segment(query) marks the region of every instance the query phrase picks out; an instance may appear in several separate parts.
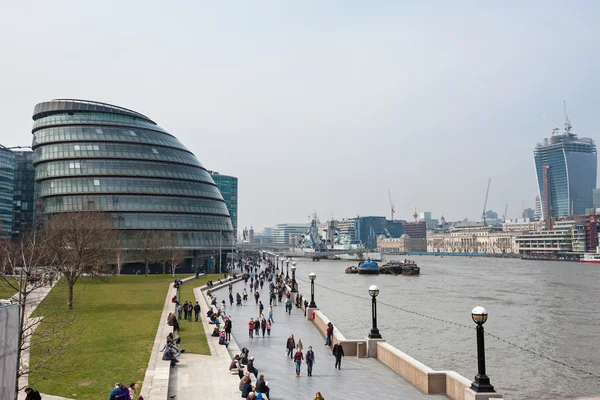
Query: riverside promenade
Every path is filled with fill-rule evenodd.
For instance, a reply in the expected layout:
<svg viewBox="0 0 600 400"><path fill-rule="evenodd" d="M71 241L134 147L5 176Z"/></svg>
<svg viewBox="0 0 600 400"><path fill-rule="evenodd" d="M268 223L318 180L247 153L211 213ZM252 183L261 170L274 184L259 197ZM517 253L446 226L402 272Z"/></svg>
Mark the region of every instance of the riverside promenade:
<svg viewBox="0 0 600 400"><path fill-rule="evenodd" d="M243 281L234 284L233 293L242 293L245 286L249 294L249 300L241 306L230 306L227 301L227 313L232 319L232 338L240 349L246 346L250 351L250 356L255 356L255 366L268 382L270 389L270 399L313 399L316 392L320 391L326 400L358 398L434 400L448 398L442 395L427 395L405 380L395 372L374 358L358 358L354 356L347 356L342 359L341 370L334 369L334 358L329 347L324 345L324 338L313 324L305 319L303 310L294 307L290 316L285 313L283 302L273 307L275 322L272 326L271 337L248 338L248 319L258 317L258 310L253 295ZM301 338L305 353L310 345L315 353L315 361L312 378L306 375L306 363L302 364L301 378L295 378L295 366L292 360L285 355L286 339L293 333L296 341ZM268 318L268 285L259 291L265 308L264 313ZM213 292L219 303L228 296L228 291L226 287ZM253 383L257 380L252 375ZM208 338L216 342L216 338Z"/></svg>

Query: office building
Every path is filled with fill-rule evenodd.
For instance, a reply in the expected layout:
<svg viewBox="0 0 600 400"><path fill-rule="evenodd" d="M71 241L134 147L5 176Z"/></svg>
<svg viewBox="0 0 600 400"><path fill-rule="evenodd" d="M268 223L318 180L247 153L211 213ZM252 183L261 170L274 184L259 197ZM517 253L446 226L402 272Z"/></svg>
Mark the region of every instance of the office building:
<svg viewBox="0 0 600 400"><path fill-rule="evenodd" d="M84 100L61 99L36 104L33 115L33 142L35 174L45 215L82 210L101 210L110 214L114 229L120 230L124 246L135 246L135 233L142 231L164 233L176 238L177 246L187 250L218 249L220 245L227 247L233 240L233 229L227 206L214 180L196 157L175 137L146 116L134 111L114 105Z"/></svg>
<svg viewBox="0 0 600 400"><path fill-rule="evenodd" d="M233 176L223 175L217 172L209 171L210 174L221 193L229 212L234 231L237 232L238 222L238 178Z"/></svg>
<svg viewBox="0 0 600 400"><path fill-rule="evenodd" d="M368 249L377 249L377 238L381 235L387 238L399 238L404 233L402 221L390 221L382 216L369 216L365 217L357 217L354 221L355 238Z"/></svg>
<svg viewBox="0 0 600 400"><path fill-rule="evenodd" d="M419 239L426 239L427 235L427 226L425 221L421 221L417 222L402 222L403 234L407 234L410 238Z"/></svg>
<svg viewBox="0 0 600 400"><path fill-rule="evenodd" d="M285 223L283 224L279 224L272 228L271 233L271 241L273 244L286 245L290 245L290 236L301 236L307 234L311 224L291 224Z"/></svg>
<svg viewBox="0 0 600 400"><path fill-rule="evenodd" d="M37 210L35 175L35 169L33 164L34 158L34 151L15 151L15 171L13 197L13 223L12 236L15 237L24 232L30 231L35 228L35 218Z"/></svg>
<svg viewBox="0 0 600 400"><path fill-rule="evenodd" d="M541 219L547 222L545 226L549 227L551 218L563 217L571 215L580 215L585 213L586 208L593 207L592 190L596 188L597 164L597 153L596 146L593 140L589 138L578 138L576 134L571 132L571 125L567 119L564 134L557 134L556 129L550 138L546 138L543 143L537 144L534 151L534 157L537 176L538 190L541 201Z"/></svg>
<svg viewBox="0 0 600 400"><path fill-rule="evenodd" d="M13 201L15 166L15 156L14 152L0 145L0 239L12 236L13 214Z"/></svg>

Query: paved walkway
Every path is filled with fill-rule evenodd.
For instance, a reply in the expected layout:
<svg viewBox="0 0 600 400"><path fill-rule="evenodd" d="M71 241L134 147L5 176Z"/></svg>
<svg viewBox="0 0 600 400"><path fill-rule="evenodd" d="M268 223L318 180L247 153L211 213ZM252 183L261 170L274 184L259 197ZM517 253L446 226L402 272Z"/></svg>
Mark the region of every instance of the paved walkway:
<svg viewBox="0 0 600 400"><path fill-rule="evenodd" d="M258 310L248 285L249 300L242 306L227 307L227 312L231 315L233 336L239 348L247 347L250 351L250 356L255 356L255 367L264 374L270 388L271 399L313 399L316 392L320 391L326 400L344 399L424 399L431 400L448 399L444 396L428 395L423 393L376 359L370 358L343 357L341 370L334 369L334 359L329 348L324 345L324 339L313 325L304 319L303 311L294 307L291 315L285 314L283 303L273 307L275 322L272 326L271 337L249 339L247 325L250 318L256 318ZM315 357L312 377L306 377L306 364L302 364L301 378L295 378L295 365L285 354L286 339L293 333L296 340L302 339L305 353L309 346L313 346ZM264 314L268 317L268 290L266 284L260 298L265 306ZM213 292L220 302L228 293L226 288ZM244 282L234 284L233 293L244 291Z"/></svg>

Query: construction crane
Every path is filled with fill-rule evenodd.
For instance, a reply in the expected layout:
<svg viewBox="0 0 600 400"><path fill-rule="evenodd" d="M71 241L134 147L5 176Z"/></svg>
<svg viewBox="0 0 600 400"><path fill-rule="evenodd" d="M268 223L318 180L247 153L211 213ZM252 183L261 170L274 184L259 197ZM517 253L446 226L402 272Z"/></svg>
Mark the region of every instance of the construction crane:
<svg viewBox="0 0 600 400"><path fill-rule="evenodd" d="M565 128L565 132L570 135L570 131L572 127L570 118L569 117L567 111L566 101L563 101L564 110L565 116L565 124L564 122Z"/></svg>
<svg viewBox="0 0 600 400"><path fill-rule="evenodd" d="M391 193L389 189L388 188L388 193L390 205L391 213L391 221L394 221L394 216L395 212L394 205L392 202Z"/></svg>
<svg viewBox="0 0 600 400"><path fill-rule="evenodd" d="M491 178L489 178L487 188L484 204L483 209L482 217L483 225L485 226L487 225L486 218L486 211L488 198L490 185L491 183Z"/></svg>
<svg viewBox="0 0 600 400"><path fill-rule="evenodd" d="M508 204L505 205L504 216L504 222L508 221L507 220L507 212Z"/></svg>
<svg viewBox="0 0 600 400"><path fill-rule="evenodd" d="M558 122L556 121L552 121L554 122L554 126L551 125L547 119L543 116L542 117L542 118L546 123L551 130L551 137L553 137L558 134L559 130L560 130L558 127Z"/></svg>

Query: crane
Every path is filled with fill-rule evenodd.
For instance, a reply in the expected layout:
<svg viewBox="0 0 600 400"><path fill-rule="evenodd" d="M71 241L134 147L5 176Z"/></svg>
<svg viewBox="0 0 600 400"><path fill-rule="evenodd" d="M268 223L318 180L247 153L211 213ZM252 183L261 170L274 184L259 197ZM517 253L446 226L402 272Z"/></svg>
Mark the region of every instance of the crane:
<svg viewBox="0 0 600 400"><path fill-rule="evenodd" d="M390 205L391 211L391 221L394 221L394 213L395 215L394 204L392 202L391 193L389 189L388 188L388 193Z"/></svg>
<svg viewBox="0 0 600 400"><path fill-rule="evenodd" d="M542 118L546 123L551 130L552 131L551 136L557 135L559 131L558 124L558 122L554 121L554 125L553 127L543 115Z"/></svg>
<svg viewBox="0 0 600 400"><path fill-rule="evenodd" d="M563 101L564 110L565 116L565 124L564 122L565 128L565 132L570 135L570 131L572 127L571 122L571 121L569 118L567 111L566 101Z"/></svg>
<svg viewBox="0 0 600 400"><path fill-rule="evenodd" d="M487 188L485 199L484 203L482 217L484 227L485 226L487 225L486 218L486 210L489 192L489 190L491 182L491 178L489 178Z"/></svg>
<svg viewBox="0 0 600 400"><path fill-rule="evenodd" d="M504 218L504 222L508 221L507 220L507 212L508 204L506 204L505 207Z"/></svg>

